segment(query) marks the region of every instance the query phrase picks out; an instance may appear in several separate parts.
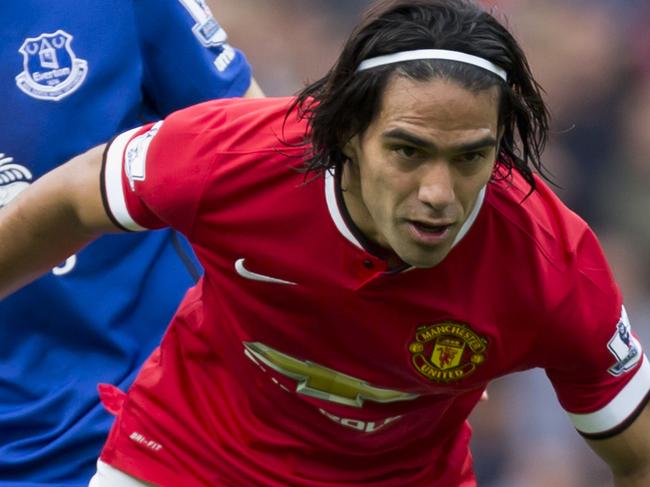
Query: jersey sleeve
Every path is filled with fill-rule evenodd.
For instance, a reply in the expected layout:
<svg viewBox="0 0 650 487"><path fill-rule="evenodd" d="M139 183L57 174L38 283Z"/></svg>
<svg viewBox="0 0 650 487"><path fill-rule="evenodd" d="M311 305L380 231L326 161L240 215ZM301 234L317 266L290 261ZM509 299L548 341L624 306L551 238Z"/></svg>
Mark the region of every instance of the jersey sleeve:
<svg viewBox="0 0 650 487"><path fill-rule="evenodd" d="M637 337L632 330L620 293L595 235L587 228L581 238L576 251L576 266L566 275L566 294L558 308L560 319L555 326L550 326L545 336L546 372L554 387L560 402L578 431L584 436L591 438L599 438L611 436L621 431L634 420L649 398L650 386L650 367Z"/></svg>
<svg viewBox="0 0 650 487"><path fill-rule="evenodd" d="M226 32L215 19L204 0L133 0L136 26L140 39L140 48L144 64L144 91L149 103L153 104L160 115L164 116L175 110L210 99L240 96L244 94L251 82L251 68L243 53L229 44Z"/></svg>
<svg viewBox="0 0 650 487"><path fill-rule="evenodd" d="M194 223L202 192L210 173L215 157L210 136L205 135L211 127L220 123L218 111L206 109L203 104L174 113L163 121L132 129L115 137L108 145L104 155L101 179L102 193L107 214L119 228L129 231L138 231L171 227L189 236Z"/></svg>

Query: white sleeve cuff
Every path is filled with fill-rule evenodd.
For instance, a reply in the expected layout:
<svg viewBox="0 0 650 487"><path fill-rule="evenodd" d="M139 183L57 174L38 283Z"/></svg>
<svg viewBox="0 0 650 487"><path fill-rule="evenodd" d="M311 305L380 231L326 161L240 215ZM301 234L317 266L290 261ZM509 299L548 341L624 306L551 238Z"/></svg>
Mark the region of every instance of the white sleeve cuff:
<svg viewBox="0 0 650 487"><path fill-rule="evenodd" d="M142 231L146 229L135 222L128 211L122 182L123 174L123 165L125 148L134 135L141 128L136 128L118 135L111 143L106 152L104 166L104 178L103 182L106 199L107 209L118 224L127 230L134 231Z"/></svg>
<svg viewBox="0 0 650 487"><path fill-rule="evenodd" d="M608 404L601 409L592 413L584 414L578 414L568 413L569 417L578 431L586 435L595 434L601 434L613 430L622 425L637 411L650 391L650 367L647 356L644 355L642 364L628 383Z"/></svg>

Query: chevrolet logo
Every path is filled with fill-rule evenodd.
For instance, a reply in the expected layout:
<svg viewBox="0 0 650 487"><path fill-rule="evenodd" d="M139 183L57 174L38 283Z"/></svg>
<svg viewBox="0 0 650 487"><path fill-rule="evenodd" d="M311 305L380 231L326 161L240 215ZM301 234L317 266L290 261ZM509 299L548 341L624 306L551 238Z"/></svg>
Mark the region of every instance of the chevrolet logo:
<svg viewBox="0 0 650 487"><path fill-rule="evenodd" d="M381 403L388 403L415 399L419 395L373 386L362 380L312 362L297 359L258 342L244 342L246 356L258 364L262 363L285 376L297 381L296 392L313 397L332 402L361 408L366 400Z"/></svg>

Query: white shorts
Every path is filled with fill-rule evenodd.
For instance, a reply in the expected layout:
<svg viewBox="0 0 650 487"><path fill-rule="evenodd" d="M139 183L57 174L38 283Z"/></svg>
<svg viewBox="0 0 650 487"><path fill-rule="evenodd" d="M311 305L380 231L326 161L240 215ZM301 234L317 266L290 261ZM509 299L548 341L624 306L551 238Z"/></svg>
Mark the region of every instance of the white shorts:
<svg viewBox="0 0 650 487"><path fill-rule="evenodd" d="M149 487L153 485L137 479L99 460L97 461L97 473L90 479L89 487Z"/></svg>

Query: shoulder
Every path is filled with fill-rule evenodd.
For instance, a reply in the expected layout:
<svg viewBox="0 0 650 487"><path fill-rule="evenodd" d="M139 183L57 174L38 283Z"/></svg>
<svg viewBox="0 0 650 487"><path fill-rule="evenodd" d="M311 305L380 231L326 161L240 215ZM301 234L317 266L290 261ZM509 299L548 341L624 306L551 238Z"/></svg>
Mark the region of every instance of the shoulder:
<svg viewBox="0 0 650 487"><path fill-rule="evenodd" d="M559 326L563 335L575 333L579 335L594 330L604 322L611 326L619 318L622 301L620 292L600 244L595 234L585 221L567 207L541 179L536 177L536 190L530 193L530 187L519 174L513 174L512 178L492 182L486 201L492 211L490 233L510 270L525 287L519 293L528 297L527 302L537 310L537 315L549 332Z"/></svg>
<svg viewBox="0 0 650 487"><path fill-rule="evenodd" d="M213 100L180 110L170 115L164 122L173 130L194 133L204 139L215 143L220 151L240 151L263 149L270 144L277 145L279 138L288 142L297 142L299 138L305 135L306 123L297 119L294 112L288 113L294 98L282 97L280 98L234 98Z"/></svg>
<svg viewBox="0 0 650 487"><path fill-rule="evenodd" d="M514 237L546 260L550 264L559 269L566 269L579 252L584 238L592 235L590 228L584 220L565 205L541 178L535 176L536 189L532 190L530 186L519 173L513 171L512 177L500 179L491 183L489 195L486 201L496 213L501 224L508 229L507 233L510 237Z"/></svg>

